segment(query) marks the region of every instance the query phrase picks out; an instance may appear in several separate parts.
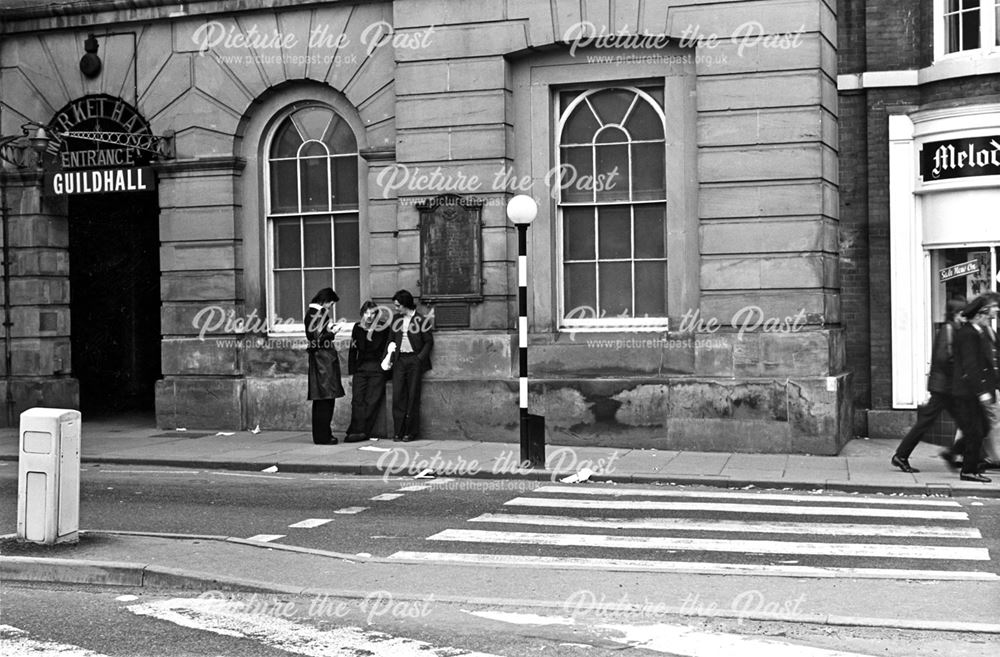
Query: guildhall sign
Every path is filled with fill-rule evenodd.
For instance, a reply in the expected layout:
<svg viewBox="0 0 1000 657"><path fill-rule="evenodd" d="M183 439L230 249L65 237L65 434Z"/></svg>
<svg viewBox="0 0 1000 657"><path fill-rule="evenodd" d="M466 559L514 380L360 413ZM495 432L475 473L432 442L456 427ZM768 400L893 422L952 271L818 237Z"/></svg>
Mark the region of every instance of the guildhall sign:
<svg viewBox="0 0 1000 657"><path fill-rule="evenodd" d="M155 140L147 122L134 108L119 98L102 94L83 97L71 102L55 115L49 125L53 139L48 151L57 157L57 161L62 170L48 173L45 178L46 192L58 196L84 194L151 191L156 189L155 173L148 165L151 159L150 147Z"/></svg>

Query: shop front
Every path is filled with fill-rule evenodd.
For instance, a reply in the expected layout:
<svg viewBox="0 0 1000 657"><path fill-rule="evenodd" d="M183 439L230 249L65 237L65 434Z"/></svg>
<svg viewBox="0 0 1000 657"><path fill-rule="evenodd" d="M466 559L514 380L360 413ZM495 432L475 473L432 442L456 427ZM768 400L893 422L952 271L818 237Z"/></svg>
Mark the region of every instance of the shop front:
<svg viewBox="0 0 1000 657"><path fill-rule="evenodd" d="M987 291L997 291L1000 248L1000 105L984 104L890 116L890 190L893 348L892 352L893 408L910 410L925 399L933 333L943 320L947 300L972 298Z"/></svg>

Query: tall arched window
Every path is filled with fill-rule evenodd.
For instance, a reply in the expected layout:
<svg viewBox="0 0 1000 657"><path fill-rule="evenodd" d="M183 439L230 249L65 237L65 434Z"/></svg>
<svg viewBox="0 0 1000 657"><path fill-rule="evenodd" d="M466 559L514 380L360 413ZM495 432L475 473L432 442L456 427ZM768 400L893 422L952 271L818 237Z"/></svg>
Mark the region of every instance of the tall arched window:
<svg viewBox="0 0 1000 657"><path fill-rule="evenodd" d="M359 153L356 139L349 125L331 109L323 106L307 106L295 110L278 124L271 138L267 163L268 196L267 202L270 326L293 322L301 324L308 301L322 287L333 287L341 298L335 312L338 318L356 319L360 305L360 285L358 179Z"/></svg>
<svg viewBox="0 0 1000 657"><path fill-rule="evenodd" d="M644 317L664 318L667 314L667 266L664 114L662 88L617 87L582 91L564 91L559 94L558 148L561 177L559 184L559 210L561 246L561 310L564 326L629 325Z"/></svg>

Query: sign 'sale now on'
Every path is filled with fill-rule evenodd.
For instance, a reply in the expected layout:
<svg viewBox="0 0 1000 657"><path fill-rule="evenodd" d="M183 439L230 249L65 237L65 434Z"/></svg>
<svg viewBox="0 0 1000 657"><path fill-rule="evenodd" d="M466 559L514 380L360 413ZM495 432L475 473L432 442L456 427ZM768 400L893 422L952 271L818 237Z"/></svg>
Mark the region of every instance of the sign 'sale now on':
<svg viewBox="0 0 1000 657"><path fill-rule="evenodd" d="M66 195L96 193L104 193L138 191L150 191L155 189L155 177L151 168L147 167L80 171L69 171L50 174L48 188L54 195Z"/></svg>

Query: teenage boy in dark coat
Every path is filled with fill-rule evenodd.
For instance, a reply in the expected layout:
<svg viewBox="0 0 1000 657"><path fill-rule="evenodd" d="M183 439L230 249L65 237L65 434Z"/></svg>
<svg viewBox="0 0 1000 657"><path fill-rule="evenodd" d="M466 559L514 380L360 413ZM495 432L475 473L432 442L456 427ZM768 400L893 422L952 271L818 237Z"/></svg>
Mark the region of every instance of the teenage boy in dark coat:
<svg viewBox="0 0 1000 657"><path fill-rule="evenodd" d="M393 317L391 334L386 359L395 361L392 366L394 441L410 442L420 437L420 402L423 373L431 369L430 353L433 347L432 321L416 311L416 304L411 293L403 288L392 297L397 314Z"/></svg>
<svg viewBox="0 0 1000 657"><path fill-rule="evenodd" d="M352 415L345 442L358 442L366 440L370 437L384 398L385 390L386 374L380 366L388 345L390 330L390 317L380 317L384 313L389 316L388 308L379 308L372 300L367 300L361 307L362 320L353 327L348 359L348 371L352 376Z"/></svg>

